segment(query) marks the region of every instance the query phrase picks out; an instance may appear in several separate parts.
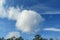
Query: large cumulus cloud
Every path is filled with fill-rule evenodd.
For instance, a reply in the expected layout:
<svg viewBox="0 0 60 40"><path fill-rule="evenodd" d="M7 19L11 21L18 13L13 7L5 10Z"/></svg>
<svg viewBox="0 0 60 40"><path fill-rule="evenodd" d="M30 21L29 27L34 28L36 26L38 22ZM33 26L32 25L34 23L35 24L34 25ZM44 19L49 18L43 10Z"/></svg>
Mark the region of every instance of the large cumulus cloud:
<svg viewBox="0 0 60 40"><path fill-rule="evenodd" d="M40 30L39 23L42 23L40 22L44 21L44 19L40 14L35 11L31 10L21 10L18 6L17 8L11 7L10 7L7 9L5 9L4 4L5 4L5 0L0 0L0 18L8 18L10 20L16 20L16 28L21 31L27 33L38 32Z"/></svg>
<svg viewBox="0 0 60 40"><path fill-rule="evenodd" d="M18 15L16 26L18 29L24 32L35 32L39 30L39 23L40 23L45 19L43 18L42 17L42 16L36 12L31 10L23 10L20 15Z"/></svg>

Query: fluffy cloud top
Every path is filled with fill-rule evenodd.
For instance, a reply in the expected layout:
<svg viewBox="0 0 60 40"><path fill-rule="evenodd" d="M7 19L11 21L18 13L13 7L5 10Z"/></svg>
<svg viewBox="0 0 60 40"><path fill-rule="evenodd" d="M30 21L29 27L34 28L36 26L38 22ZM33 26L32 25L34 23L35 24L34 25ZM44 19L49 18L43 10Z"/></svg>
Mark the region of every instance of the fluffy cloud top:
<svg viewBox="0 0 60 40"><path fill-rule="evenodd" d="M41 23L44 19L45 18L41 18L43 17L38 13L32 10L21 10L18 6L17 8L11 7L10 7L7 9L5 9L4 4L5 4L5 0L0 0L1 3L0 8L0 18L5 18L5 17L9 19L9 20L13 20L11 19L16 20L16 27L17 29L22 31L23 32L27 32L25 33L30 32L36 32L41 29L39 27L39 23Z"/></svg>
<svg viewBox="0 0 60 40"><path fill-rule="evenodd" d="M13 37L17 37L15 38L20 37L20 33L18 32L10 32L6 35L5 39L12 38Z"/></svg>

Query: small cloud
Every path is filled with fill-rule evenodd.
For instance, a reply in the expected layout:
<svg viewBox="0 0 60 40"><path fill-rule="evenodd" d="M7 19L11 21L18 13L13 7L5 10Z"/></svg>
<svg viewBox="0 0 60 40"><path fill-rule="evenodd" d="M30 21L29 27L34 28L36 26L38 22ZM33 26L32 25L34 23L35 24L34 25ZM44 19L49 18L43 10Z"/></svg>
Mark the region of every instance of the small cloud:
<svg viewBox="0 0 60 40"><path fill-rule="evenodd" d="M60 29L54 28L45 28L42 30L49 31L55 31L60 32Z"/></svg>
<svg viewBox="0 0 60 40"><path fill-rule="evenodd" d="M10 32L6 35L5 39L12 38L13 37L17 37L15 38L20 37L20 32Z"/></svg>

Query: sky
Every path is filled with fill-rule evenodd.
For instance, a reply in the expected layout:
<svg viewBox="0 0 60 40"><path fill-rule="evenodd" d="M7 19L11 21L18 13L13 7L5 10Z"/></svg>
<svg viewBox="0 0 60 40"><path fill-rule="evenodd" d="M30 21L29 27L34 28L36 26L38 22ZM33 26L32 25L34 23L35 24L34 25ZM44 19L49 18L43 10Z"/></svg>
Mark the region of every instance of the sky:
<svg viewBox="0 0 60 40"><path fill-rule="evenodd" d="M32 40L36 34L40 34L42 37L47 38L51 38L51 37L55 39L55 38L59 38L60 36L60 0L0 0L0 37L2 37L6 38L6 39L14 36L17 37L21 36L26 40Z"/></svg>

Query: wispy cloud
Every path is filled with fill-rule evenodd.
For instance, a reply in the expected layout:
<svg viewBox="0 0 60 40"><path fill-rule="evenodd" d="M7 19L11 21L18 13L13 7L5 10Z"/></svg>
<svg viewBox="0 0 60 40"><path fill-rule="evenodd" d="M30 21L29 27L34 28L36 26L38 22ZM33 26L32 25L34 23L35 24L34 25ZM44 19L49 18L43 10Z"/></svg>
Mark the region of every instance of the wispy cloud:
<svg viewBox="0 0 60 40"><path fill-rule="evenodd" d="M41 14L60 14L60 10L58 9L53 8L45 5L46 4L37 4L35 5L34 5L28 8L29 9L34 10L40 13Z"/></svg>
<svg viewBox="0 0 60 40"><path fill-rule="evenodd" d="M42 30L49 31L55 31L60 32L60 29L56 28L45 28Z"/></svg>

